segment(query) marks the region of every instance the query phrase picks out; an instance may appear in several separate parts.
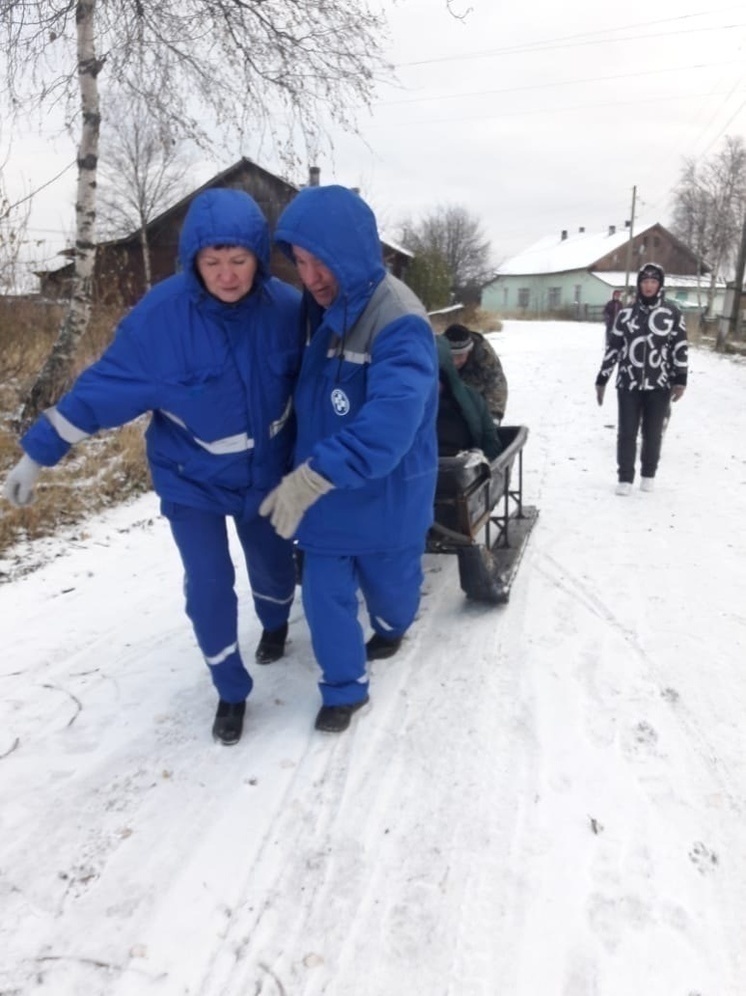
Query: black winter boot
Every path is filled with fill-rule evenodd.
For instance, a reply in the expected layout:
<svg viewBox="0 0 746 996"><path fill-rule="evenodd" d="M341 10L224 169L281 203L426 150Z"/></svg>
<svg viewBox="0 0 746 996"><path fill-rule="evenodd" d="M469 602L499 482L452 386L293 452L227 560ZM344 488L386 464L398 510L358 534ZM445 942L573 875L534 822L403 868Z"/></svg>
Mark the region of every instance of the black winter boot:
<svg viewBox="0 0 746 996"><path fill-rule="evenodd" d="M323 732L338 733L342 732L349 727L352 715L369 701L367 694L364 699L354 704L330 706L322 706L315 721L315 729Z"/></svg>
<svg viewBox="0 0 746 996"><path fill-rule="evenodd" d="M225 745L232 745L237 743L241 737L246 704L245 701L237 703L229 703L220 699L212 729L214 739Z"/></svg>
<svg viewBox="0 0 746 996"><path fill-rule="evenodd" d="M386 638L376 633L366 642L366 659L370 661L389 658L397 652L401 645L403 637L393 638Z"/></svg>
<svg viewBox="0 0 746 996"><path fill-rule="evenodd" d="M287 623L277 629L273 630L263 630L261 638L255 652L255 659L258 664L266 665L276 661L284 656L285 646L288 630Z"/></svg>

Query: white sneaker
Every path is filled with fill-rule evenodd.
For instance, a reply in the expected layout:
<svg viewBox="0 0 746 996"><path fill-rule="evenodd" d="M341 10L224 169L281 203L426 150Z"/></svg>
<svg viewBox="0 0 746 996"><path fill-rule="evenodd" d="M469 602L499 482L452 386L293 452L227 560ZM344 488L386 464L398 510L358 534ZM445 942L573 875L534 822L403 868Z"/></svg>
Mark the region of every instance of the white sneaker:
<svg viewBox="0 0 746 996"><path fill-rule="evenodd" d="M642 476L640 480L640 490L646 492L652 492L654 489L654 478L650 477L646 477Z"/></svg>
<svg viewBox="0 0 746 996"><path fill-rule="evenodd" d="M619 482L616 487L615 494L622 496L629 496L632 492L632 484L629 482Z"/></svg>

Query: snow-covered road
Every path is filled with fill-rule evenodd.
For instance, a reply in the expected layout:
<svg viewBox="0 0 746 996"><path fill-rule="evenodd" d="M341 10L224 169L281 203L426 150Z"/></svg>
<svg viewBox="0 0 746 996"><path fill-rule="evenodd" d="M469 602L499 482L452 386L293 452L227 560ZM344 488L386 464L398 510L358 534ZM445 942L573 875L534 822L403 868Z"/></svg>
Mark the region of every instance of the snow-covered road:
<svg viewBox="0 0 746 996"><path fill-rule="evenodd" d="M339 738L315 733L316 672L300 604L293 611L290 654L272 667L257 669L244 738L236 748L220 748L209 737L215 698L183 614L177 556L151 494L45 546L46 566L0 587L4 655L0 671L0 995L14 996L531 996L745 996L746 856L742 843L746 798L746 574L743 524L746 518L746 366L693 350L689 391L673 412L655 493L614 496L614 396L598 410L593 386L603 335L600 325L510 322L494 340L511 384L507 421L531 427L525 454L525 497L541 511L507 606L483 607L463 601L454 559L428 557L421 615L396 658L374 664L370 703ZM250 658L260 628L248 610L241 621L241 643Z"/></svg>

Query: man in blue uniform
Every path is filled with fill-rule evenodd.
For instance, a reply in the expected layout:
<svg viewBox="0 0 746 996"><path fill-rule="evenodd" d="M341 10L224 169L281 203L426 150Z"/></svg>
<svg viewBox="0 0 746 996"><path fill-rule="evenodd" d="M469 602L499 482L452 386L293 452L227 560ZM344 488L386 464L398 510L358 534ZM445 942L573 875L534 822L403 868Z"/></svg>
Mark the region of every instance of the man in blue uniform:
<svg viewBox="0 0 746 996"><path fill-rule="evenodd" d="M15 505L29 504L41 468L54 466L74 444L101 429L121 425L150 410L152 417L146 436L152 480L182 559L185 572L186 610L220 698L212 734L223 744L236 743L241 736L246 700L253 682L241 659L237 638L237 603L225 519L232 517L245 555L255 608L264 630L255 657L262 664L282 657L296 581L291 547L257 512L262 500L290 467L293 442L292 392L302 356L298 291L269 275L269 238L266 220L250 195L238 190L214 189L197 196L189 208L179 240L182 272L156 285L120 324L113 342L100 359L81 374L69 392L33 424L21 441L25 454L5 481L4 494Z"/></svg>
<svg viewBox="0 0 746 996"><path fill-rule="evenodd" d="M374 213L356 193L335 185L302 190L279 218L275 239L296 265L305 290L308 342L294 399L298 422L296 469L264 500L261 509L282 536L295 536L304 553L303 600L316 657L322 671L320 686L323 704L315 728L332 733L346 729L354 712L369 700L366 662L395 654L418 609L422 579L421 560L432 516L437 469L436 425L438 368L434 336L421 303L405 285L385 271ZM374 634L366 645L358 617L358 590L363 593Z"/></svg>

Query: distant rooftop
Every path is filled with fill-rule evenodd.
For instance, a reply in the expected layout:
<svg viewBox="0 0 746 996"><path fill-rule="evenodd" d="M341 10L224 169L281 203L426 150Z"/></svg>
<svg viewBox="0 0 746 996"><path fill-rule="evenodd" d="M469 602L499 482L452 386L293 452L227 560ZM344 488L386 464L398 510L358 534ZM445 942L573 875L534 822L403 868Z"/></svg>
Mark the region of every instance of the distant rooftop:
<svg viewBox="0 0 746 996"><path fill-rule="evenodd" d="M629 229L611 226L604 232L586 232L568 233L564 239L561 234L544 237L526 250L506 260L498 269L498 275L504 276L549 273L558 273L575 270L588 266L607 254L625 245L629 240Z"/></svg>
<svg viewBox="0 0 746 996"><path fill-rule="evenodd" d="M667 272L665 276L665 286L669 287L675 287L679 289L695 289L698 284L698 278L694 275L679 275ZM593 276L612 288L625 288L626 271L611 271L607 272L593 271ZM699 285L703 289L709 287L711 278L708 273L699 277ZM630 285L634 290L638 271L636 267L629 275ZM726 288L726 281L722 278L717 278L715 286L722 289Z"/></svg>

